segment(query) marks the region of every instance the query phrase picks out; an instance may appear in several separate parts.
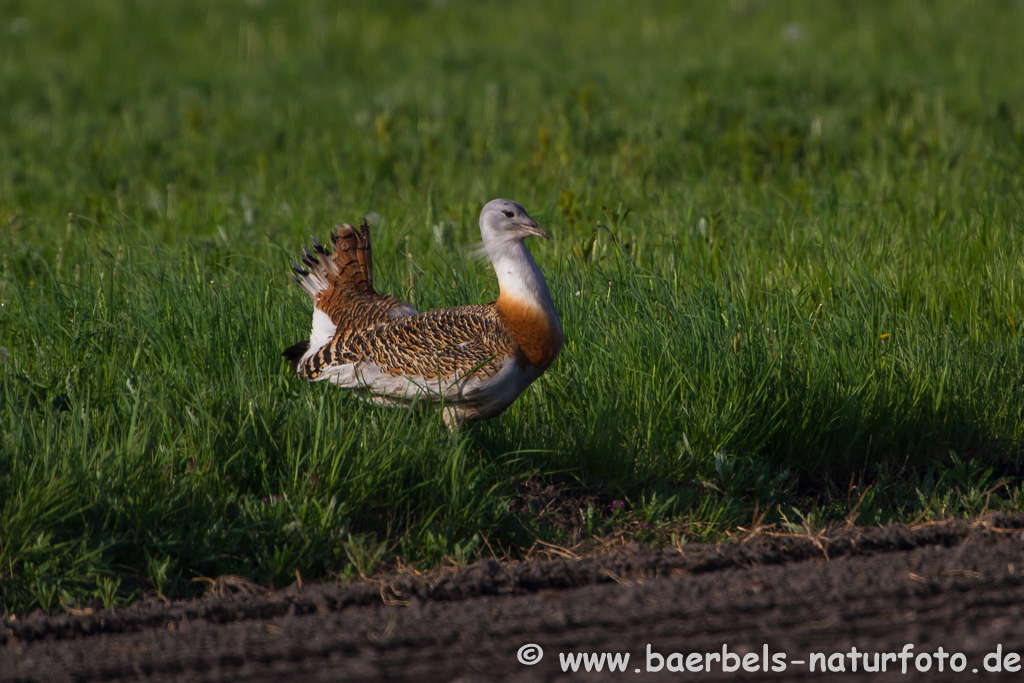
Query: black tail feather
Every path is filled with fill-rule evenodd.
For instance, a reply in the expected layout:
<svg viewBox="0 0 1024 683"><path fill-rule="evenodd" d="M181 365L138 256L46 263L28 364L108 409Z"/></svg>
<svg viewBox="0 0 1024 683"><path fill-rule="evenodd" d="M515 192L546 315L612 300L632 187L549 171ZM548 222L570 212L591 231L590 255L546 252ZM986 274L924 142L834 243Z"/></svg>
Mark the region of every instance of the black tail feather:
<svg viewBox="0 0 1024 683"><path fill-rule="evenodd" d="M299 363L302 357L309 349L309 341L305 340L296 343L284 350L281 355L289 361L293 372L298 374Z"/></svg>

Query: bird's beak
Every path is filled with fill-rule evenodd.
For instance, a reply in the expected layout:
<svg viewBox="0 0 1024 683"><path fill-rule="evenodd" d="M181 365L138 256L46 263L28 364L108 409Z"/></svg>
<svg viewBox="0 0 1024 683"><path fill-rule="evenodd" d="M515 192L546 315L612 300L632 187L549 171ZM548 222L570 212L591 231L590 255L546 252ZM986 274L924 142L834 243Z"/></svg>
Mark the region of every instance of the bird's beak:
<svg viewBox="0 0 1024 683"><path fill-rule="evenodd" d="M517 226L527 235L537 236L546 240L549 240L550 238L547 232L537 224L534 222L529 223L518 223Z"/></svg>

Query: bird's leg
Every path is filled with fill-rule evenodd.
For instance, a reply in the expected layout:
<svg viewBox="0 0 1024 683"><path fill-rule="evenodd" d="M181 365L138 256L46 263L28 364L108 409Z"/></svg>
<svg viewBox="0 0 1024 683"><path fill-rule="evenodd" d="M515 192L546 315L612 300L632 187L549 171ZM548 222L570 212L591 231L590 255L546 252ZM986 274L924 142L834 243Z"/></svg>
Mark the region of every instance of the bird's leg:
<svg viewBox="0 0 1024 683"><path fill-rule="evenodd" d="M458 432L464 420L462 413L457 408L449 407L442 408L442 416L446 425L451 433L453 434Z"/></svg>

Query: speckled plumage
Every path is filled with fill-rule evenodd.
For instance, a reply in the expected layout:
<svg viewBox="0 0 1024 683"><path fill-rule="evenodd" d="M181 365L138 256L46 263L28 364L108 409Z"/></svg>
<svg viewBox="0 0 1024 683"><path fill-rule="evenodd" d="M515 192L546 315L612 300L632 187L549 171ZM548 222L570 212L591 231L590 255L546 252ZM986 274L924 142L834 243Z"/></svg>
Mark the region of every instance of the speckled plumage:
<svg viewBox="0 0 1024 683"><path fill-rule="evenodd" d="M489 378L500 369L500 360L516 353L515 345L493 303L480 306L468 306L430 311L359 331L345 338L336 338L326 348L326 365L356 363L370 359L385 372L393 376L412 375L426 379L447 379L475 368L478 375Z"/></svg>
<svg viewBox="0 0 1024 683"><path fill-rule="evenodd" d="M315 253L305 252L304 269L293 265L300 277L295 278L315 300L314 321L309 342L301 342L285 351L297 375L309 381L327 381L352 390L363 399L386 405L404 405L421 400L443 405L445 418L452 426L463 420L483 419L498 414L551 364L562 346L562 329L540 272L522 241L528 234L547 236L518 203L497 199L486 206L480 217L484 244L498 273L502 292L496 302L416 313L409 304L373 290L369 227L341 226L331 239L336 252L332 257L314 239Z"/></svg>

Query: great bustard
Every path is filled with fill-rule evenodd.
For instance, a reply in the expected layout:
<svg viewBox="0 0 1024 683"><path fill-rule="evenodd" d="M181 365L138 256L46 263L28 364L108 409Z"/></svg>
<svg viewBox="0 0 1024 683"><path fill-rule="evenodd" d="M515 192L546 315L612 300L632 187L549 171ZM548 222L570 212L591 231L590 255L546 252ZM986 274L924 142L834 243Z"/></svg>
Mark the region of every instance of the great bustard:
<svg viewBox="0 0 1024 683"><path fill-rule="evenodd" d="M304 249L303 268L292 264L296 280L315 301L309 341L300 342L283 351L297 376L310 381L326 381L351 390L362 399L381 405L408 405L416 401L429 402L442 409L446 423L454 429L461 421L487 419L504 411L527 386L539 377L558 356L565 338L545 280L524 241L531 234L548 240L548 235L517 202L498 198L485 205L479 218L484 250L496 272L501 293L495 302L419 312L407 303L373 290L369 227L364 223L358 230L350 225L337 226L331 237L334 254L329 253L314 237L314 253Z"/></svg>

